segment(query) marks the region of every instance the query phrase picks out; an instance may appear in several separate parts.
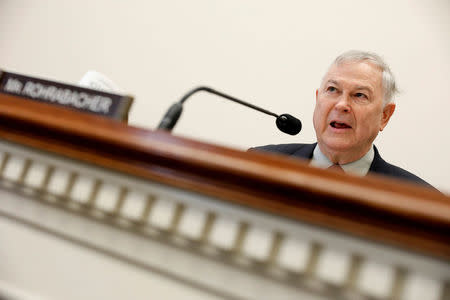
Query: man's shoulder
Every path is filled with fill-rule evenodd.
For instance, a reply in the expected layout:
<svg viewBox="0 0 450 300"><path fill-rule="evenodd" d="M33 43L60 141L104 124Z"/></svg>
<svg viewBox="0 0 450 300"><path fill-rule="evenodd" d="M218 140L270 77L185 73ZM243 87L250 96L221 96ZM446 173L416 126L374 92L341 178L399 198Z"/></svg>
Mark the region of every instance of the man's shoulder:
<svg viewBox="0 0 450 300"><path fill-rule="evenodd" d="M268 152L279 153L288 155L292 155L305 158L307 159L312 157L313 152L316 145L316 143L310 144L292 143L290 144L273 144L255 147L249 149L249 151L263 151Z"/></svg>
<svg viewBox="0 0 450 300"><path fill-rule="evenodd" d="M434 187L416 175L402 168L389 163L382 159L378 152L375 146L375 151L376 153L370 169L371 172L382 174L410 181L426 186L431 187L435 189Z"/></svg>

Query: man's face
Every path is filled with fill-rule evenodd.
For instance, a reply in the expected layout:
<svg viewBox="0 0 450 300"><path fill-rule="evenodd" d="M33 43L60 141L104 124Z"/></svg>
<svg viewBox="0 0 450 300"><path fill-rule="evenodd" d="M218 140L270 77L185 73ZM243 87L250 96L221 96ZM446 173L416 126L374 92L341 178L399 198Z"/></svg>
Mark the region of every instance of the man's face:
<svg viewBox="0 0 450 300"><path fill-rule="evenodd" d="M338 163L347 163L358 159L364 155L369 149L378 132L384 129L395 108L394 104L388 104L384 107L383 102L382 71L376 66L368 62L345 62L338 65L332 65L325 77L320 88L316 92L316 103L313 120L317 138L320 149L333 161L330 157L344 157Z"/></svg>

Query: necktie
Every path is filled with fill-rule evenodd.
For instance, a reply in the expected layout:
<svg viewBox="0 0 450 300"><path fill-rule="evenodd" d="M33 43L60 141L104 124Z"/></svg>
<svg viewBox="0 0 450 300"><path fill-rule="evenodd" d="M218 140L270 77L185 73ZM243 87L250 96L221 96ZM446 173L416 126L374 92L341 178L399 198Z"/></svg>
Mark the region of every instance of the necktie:
<svg viewBox="0 0 450 300"><path fill-rule="evenodd" d="M331 170L332 170L343 173L345 172L342 167L338 164L334 164L326 169Z"/></svg>

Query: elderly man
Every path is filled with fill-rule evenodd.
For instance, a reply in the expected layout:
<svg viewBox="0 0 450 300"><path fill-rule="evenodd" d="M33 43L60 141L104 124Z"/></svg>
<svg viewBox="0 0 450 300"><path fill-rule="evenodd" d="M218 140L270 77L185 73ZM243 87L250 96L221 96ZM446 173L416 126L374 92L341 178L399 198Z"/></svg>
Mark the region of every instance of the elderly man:
<svg viewBox="0 0 450 300"><path fill-rule="evenodd" d="M276 152L310 160L310 164L318 167L335 169L363 176L370 172L391 176L408 180L427 186L431 186L423 180L409 172L398 167L390 164L383 160L373 142L380 131L385 128L395 109L395 104L391 101L397 90L394 78L387 64L377 54L359 51L349 51L336 58L323 79L320 87L316 92L316 102L313 119L314 126L317 138L317 143L311 144L293 144L271 145L253 148L251 150L258 150Z"/></svg>

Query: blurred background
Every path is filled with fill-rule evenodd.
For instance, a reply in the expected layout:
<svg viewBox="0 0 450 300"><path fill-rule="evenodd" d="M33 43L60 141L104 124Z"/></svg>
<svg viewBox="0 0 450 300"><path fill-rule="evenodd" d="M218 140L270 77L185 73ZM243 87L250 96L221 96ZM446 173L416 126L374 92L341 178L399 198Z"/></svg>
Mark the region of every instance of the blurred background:
<svg viewBox="0 0 450 300"><path fill-rule="evenodd" d="M129 125L154 129L169 106L195 86L206 85L277 113L289 113L303 120L303 131L297 136L286 136L275 127L275 119L212 95L201 93L194 95L184 107L184 112L173 133L177 135L244 150L256 145L315 141L312 119L316 89L329 64L339 54L350 49L374 51L383 56L396 76L401 93L396 99L397 109L388 126L375 142L385 160L411 171L443 191L450 194L450 134L448 128L450 105L449 87L450 69L450 2L446 0L353 1L347 0L291 1L233 0L109 1L103 0L55 1L0 0L0 69L76 84L88 70L95 70L104 74L135 98L130 114Z"/></svg>

